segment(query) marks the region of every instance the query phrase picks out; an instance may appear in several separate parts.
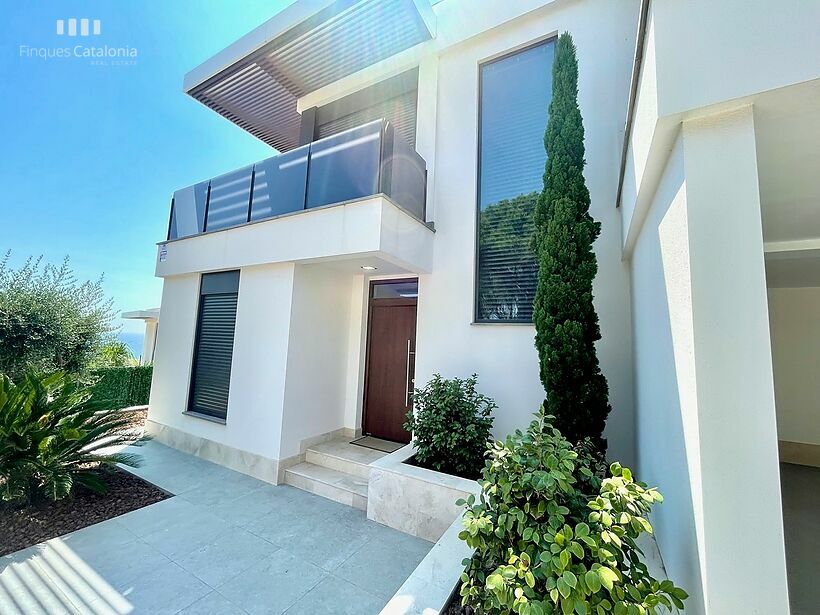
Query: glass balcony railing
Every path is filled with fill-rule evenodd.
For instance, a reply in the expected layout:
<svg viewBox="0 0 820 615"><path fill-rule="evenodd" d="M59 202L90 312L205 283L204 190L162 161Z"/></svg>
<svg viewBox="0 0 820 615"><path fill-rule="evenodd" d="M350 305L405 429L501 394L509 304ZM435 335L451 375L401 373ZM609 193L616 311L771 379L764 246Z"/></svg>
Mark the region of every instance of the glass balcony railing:
<svg viewBox="0 0 820 615"><path fill-rule="evenodd" d="M425 218L426 184L426 162L393 128L387 120L378 120L311 143L252 165L176 191L172 200L168 239L176 239L233 227L278 216L380 194L384 194L409 213L423 222Z"/></svg>

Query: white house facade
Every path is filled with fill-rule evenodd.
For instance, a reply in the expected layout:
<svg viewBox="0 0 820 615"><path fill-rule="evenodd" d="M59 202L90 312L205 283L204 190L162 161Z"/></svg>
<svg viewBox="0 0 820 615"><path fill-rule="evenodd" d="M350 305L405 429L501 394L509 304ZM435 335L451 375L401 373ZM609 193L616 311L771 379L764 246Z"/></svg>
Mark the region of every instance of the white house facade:
<svg viewBox="0 0 820 615"><path fill-rule="evenodd" d="M816 366L820 293L820 50L814 30L820 21L820 5L794 0L779 3L693 0L480 0L299 0L185 76L185 92L275 148L271 158L175 192L166 239L158 244L156 273L164 282L147 429L159 440L277 484L305 460L309 446L332 438L371 436L387 441L410 442L402 421L412 406L412 389L439 373L446 377L479 375L479 388L498 402L494 432L500 437L527 424L543 399L530 315L537 267L528 246L528 215L541 184L555 39L568 30L577 47L591 213L603 226L595 247L599 268L593 291L602 334L597 353L609 386L612 409L606 432L610 454L667 496L654 517L661 556L669 576L690 593L687 613L789 613L778 445L785 460L820 466L820 428Z"/></svg>

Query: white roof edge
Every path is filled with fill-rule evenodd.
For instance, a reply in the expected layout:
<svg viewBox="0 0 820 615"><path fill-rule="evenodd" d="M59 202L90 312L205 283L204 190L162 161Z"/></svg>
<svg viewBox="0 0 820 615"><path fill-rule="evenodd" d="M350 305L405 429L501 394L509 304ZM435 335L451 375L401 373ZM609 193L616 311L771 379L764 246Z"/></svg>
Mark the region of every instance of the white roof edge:
<svg viewBox="0 0 820 615"><path fill-rule="evenodd" d="M437 24L436 17L431 0L412 0L422 20L430 35L431 39L435 39L437 32Z"/></svg>
<svg viewBox="0 0 820 615"><path fill-rule="evenodd" d="M150 320L158 320L160 315L160 308L155 308L122 312L121 317L125 319Z"/></svg>
<svg viewBox="0 0 820 615"><path fill-rule="evenodd" d="M253 30L243 36L187 73L183 80L183 91L188 92L208 79L234 64L293 27L323 10L333 4L337 0L297 0ZM423 2L426 0L414 0L414 2Z"/></svg>

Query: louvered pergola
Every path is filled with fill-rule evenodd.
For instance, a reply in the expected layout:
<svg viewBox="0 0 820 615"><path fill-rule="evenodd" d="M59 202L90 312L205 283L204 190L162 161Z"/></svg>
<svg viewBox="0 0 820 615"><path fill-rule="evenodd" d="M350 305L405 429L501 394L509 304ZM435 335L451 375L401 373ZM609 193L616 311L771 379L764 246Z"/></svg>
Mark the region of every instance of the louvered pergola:
<svg viewBox="0 0 820 615"><path fill-rule="evenodd" d="M297 109L297 100L309 93L432 38L434 34L434 18L429 0L298 0L283 11L186 75L183 89L191 96L280 151L287 151L298 146L301 117Z"/></svg>

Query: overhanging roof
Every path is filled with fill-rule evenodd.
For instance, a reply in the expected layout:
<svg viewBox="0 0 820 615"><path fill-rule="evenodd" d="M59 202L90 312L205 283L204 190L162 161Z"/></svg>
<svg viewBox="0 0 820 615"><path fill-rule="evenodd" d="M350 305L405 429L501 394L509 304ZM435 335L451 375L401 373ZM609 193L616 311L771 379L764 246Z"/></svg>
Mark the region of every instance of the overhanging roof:
<svg viewBox="0 0 820 615"><path fill-rule="evenodd" d="M123 312L120 316L125 319L148 320L159 320L160 308L150 308L152 309L147 309Z"/></svg>
<svg viewBox="0 0 820 615"><path fill-rule="evenodd" d="M280 151L286 151L299 145L300 115L297 110L298 98L434 37L434 17L429 0L298 0L283 11L186 75L183 88L188 94Z"/></svg>

